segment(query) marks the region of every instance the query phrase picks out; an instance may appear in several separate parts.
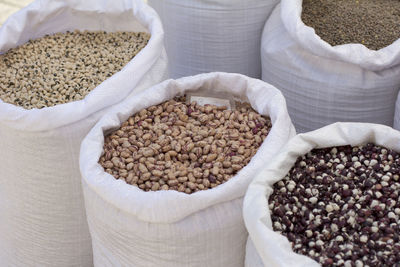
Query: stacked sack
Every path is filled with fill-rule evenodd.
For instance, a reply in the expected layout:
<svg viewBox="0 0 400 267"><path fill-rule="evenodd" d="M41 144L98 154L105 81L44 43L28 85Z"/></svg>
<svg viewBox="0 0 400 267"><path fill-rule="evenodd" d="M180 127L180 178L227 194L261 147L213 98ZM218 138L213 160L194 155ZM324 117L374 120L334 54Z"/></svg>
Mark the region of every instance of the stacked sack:
<svg viewBox="0 0 400 267"><path fill-rule="evenodd" d="M10 49L47 34L77 30L102 31L143 31L152 34L148 44L121 70L96 87L82 100L56 106L27 110L18 106L0 101L0 177L0 261L2 266L92 266L92 249L86 218L78 164L80 143L89 130L110 107L164 79L167 72L167 62L163 44L163 29L158 17L154 11L139 0L110 3L102 1L39 0L11 16L0 29L0 53L5 53Z"/></svg>
<svg viewBox="0 0 400 267"><path fill-rule="evenodd" d="M378 51L373 51L360 44L348 44L336 46L332 46L316 35L314 29L305 25L301 20L302 6L302 0L282 0L272 13L265 26L261 46L262 68L262 79L280 89L286 98L288 105L288 109L298 132L310 131L337 121L347 121L379 123L392 126L395 108L395 103L400 86L400 40Z"/></svg>
<svg viewBox="0 0 400 267"><path fill-rule="evenodd" d="M149 0L148 2L159 14L163 23L166 34L166 47L170 63L170 78L177 78L206 72L219 71L239 73L256 78L261 78L260 43L263 27L273 8L279 2L275 0L217 0L213 1L201 0Z"/></svg>

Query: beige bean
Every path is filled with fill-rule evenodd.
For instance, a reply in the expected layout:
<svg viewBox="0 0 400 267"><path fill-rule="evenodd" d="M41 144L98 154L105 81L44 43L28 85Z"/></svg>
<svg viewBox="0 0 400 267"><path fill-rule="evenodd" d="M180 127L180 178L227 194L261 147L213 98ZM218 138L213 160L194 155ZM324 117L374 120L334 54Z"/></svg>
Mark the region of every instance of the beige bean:
<svg viewBox="0 0 400 267"><path fill-rule="evenodd" d="M215 187L227 181L247 164L255 153L268 132L268 119L264 122L265 128L261 127L255 135L249 126L249 108L239 107L236 111L221 110L214 106L203 107L195 104L187 105L178 99L173 101L150 107L137 119L136 115L122 124L118 134L112 133L105 141L105 152L99 162L106 170L117 178L126 180L130 183L146 191L167 190L176 190L187 194ZM122 143L129 141L130 147L124 148ZM201 123L200 118L207 118L207 122ZM187 114L187 121L180 120ZM260 122L261 120L255 117L254 121ZM159 120L155 120L158 115Z"/></svg>

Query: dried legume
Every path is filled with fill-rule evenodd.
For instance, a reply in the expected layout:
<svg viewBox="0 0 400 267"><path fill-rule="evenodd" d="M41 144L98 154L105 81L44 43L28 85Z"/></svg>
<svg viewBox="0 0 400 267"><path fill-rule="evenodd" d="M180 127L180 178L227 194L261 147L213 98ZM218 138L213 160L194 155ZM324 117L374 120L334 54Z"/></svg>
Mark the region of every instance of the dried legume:
<svg viewBox="0 0 400 267"><path fill-rule="evenodd" d="M308 256L325 266L394 266L400 262L400 235L399 218L400 214L399 195L400 155L395 151L371 144L367 144L363 146L347 146L322 149L316 149L299 158L287 175L280 181L274 184L274 191L269 200L269 207L274 229L288 238L295 252Z"/></svg>
<svg viewBox="0 0 400 267"><path fill-rule="evenodd" d="M391 44L395 41L400 38L400 0L303 0L302 20L307 25L314 28L317 34L324 40L333 46L338 45L352 43L360 43L373 50L378 50Z"/></svg>
<svg viewBox="0 0 400 267"><path fill-rule="evenodd" d="M27 109L48 107L83 99L87 94L102 82L123 68L147 43L149 39L149 34L141 32L117 32L109 33L103 32L76 31L64 33L58 33L30 41L25 44L13 49L0 56L0 99L5 102L20 106Z"/></svg>
<svg viewBox="0 0 400 267"><path fill-rule="evenodd" d="M224 107L209 105L201 106L194 102L186 104L184 96L142 110L123 123L121 128L108 135L105 139L104 152L99 161L107 173L113 175L116 179L120 179L145 191L170 190L175 190L189 194L199 191L213 188L227 181L245 166L246 166L266 137L271 126L271 121L255 112L248 104L240 105L236 111L228 110Z"/></svg>

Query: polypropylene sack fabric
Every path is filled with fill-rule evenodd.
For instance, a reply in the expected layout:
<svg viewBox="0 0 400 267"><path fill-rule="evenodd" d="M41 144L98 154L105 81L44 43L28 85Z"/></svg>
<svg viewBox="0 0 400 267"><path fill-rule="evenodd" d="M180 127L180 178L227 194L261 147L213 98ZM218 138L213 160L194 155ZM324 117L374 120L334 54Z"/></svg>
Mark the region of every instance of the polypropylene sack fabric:
<svg viewBox="0 0 400 267"><path fill-rule="evenodd" d="M392 126L397 95L400 88L400 40L378 51L371 50L360 44L346 44L333 47L316 35L314 29L305 25L301 20L302 0L282 0L272 13L265 26L262 38L261 50L262 64L262 79L281 90L287 101L289 113L298 132L310 131L338 121L345 121L377 123Z"/></svg>
<svg viewBox="0 0 400 267"><path fill-rule="evenodd" d="M397 98L395 110L394 124L393 126L395 129L400 131L400 93Z"/></svg>
<svg viewBox="0 0 400 267"><path fill-rule="evenodd" d="M250 237L248 237L246 245L246 246L245 267L264 267L262 260L254 246L254 244L251 240Z"/></svg>
<svg viewBox="0 0 400 267"><path fill-rule="evenodd" d="M362 123L336 123L308 133L298 135L291 139L274 160L270 162L266 168L262 170L249 186L245 196L243 207L243 213L246 226L249 233L249 239L261 258L264 265L252 265L256 267L260 266L283 267L306 267L321 266L310 258L293 252L290 244L287 238L273 231L268 202L269 197L273 191L273 184L284 178L295 163L298 157L304 155L315 148L322 148L347 145L356 146L372 142L372 143L392 149L396 151L400 151L400 132L386 126L376 124ZM254 253L251 250L245 257L253 257Z"/></svg>
<svg viewBox="0 0 400 267"><path fill-rule="evenodd" d="M170 72L171 78L178 78L201 73L216 71L239 73L260 79L261 75L260 46L262 30L266 21L272 10L280 0L152 0L147 2L159 13L164 26L167 53L170 60Z"/></svg>
<svg viewBox="0 0 400 267"><path fill-rule="evenodd" d="M87 216L93 244L95 266L127 266L200 267L243 266L247 235L242 216L242 205L243 197L248 185L265 163L271 161L280 149L295 132L287 112L284 98L278 90L262 81L237 74L219 73L210 73L166 81L153 87L134 98L126 100L101 119L82 142L80 163ZM145 192L120 180L105 172L98 162L103 150L104 134L116 129L132 115L144 108L158 104L189 91L207 95L216 93L236 97L249 102L255 110L262 114L271 116L273 127L256 154L247 166L227 182L213 189L187 194L172 190L168 191Z"/></svg>
<svg viewBox="0 0 400 267"><path fill-rule="evenodd" d="M57 32L64 32L68 30L145 31L151 33L151 38L147 46L140 52L120 71L99 85L83 100L41 109L28 110L0 101L0 262L0 266L92 266L92 253L91 242L85 214L79 167L79 154L80 144L91 128L110 106L120 102L128 96L139 92L163 80L167 73L167 62L163 44L163 32L161 23L155 11L138 0L113 2L91 0L87 1L67 1L41 0L33 3L10 17L0 29L0 53L24 43L30 39Z"/></svg>

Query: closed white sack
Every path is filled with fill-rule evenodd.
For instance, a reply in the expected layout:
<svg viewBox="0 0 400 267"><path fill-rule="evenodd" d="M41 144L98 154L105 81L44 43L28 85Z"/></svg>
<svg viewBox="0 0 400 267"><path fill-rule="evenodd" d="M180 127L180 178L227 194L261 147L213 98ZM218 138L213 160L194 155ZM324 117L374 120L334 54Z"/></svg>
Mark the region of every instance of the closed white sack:
<svg viewBox="0 0 400 267"><path fill-rule="evenodd" d="M243 207L243 213L246 226L249 233L250 250L246 252L246 262L254 262L261 257L262 263L258 265L245 265L249 267L260 267L265 266L278 267L307 267L320 266L317 262L306 256L294 253L287 238L272 230L272 224L268 204L268 200L273 191L273 184L284 178L295 163L298 157L304 155L313 149L349 145L354 146L366 144L371 142L394 150L400 152L400 132L386 126L376 124L362 123L336 123L308 133L298 135L291 139L274 160L270 162L266 168L262 170L249 186L245 196ZM259 256L254 256L255 254L254 247Z"/></svg>
<svg viewBox="0 0 400 267"><path fill-rule="evenodd" d="M239 73L260 79L261 75L260 46L262 30L266 21L272 10L279 0L148 0L148 2L160 15L165 31L166 48L170 64L170 72L171 78L176 78L208 72L217 71Z"/></svg>
<svg viewBox="0 0 400 267"><path fill-rule="evenodd" d="M262 68L262 79L281 90L287 101L289 113L298 132L310 131L338 121L345 121L377 123L392 126L397 94L400 88L400 39L394 43L378 51L371 50L360 44L346 44L333 47L316 35L314 29L305 25L301 20L302 0L282 0L272 13L265 26L261 46Z"/></svg>
<svg viewBox="0 0 400 267"><path fill-rule="evenodd" d="M0 101L0 266L92 266L92 253L91 242L85 214L79 167L79 150L81 141L104 112L111 106L120 102L129 95L145 89L162 80L167 72L167 63L163 43L163 32L161 23L155 11L138 0L112 2L91 0L83 1L39 0L11 16L0 29L0 54L31 39L58 32L64 32L68 30L147 31L152 35L147 46L140 52L120 71L99 85L89 94L83 100L41 109L28 110Z"/></svg>
<svg viewBox="0 0 400 267"><path fill-rule="evenodd" d="M242 216L242 205L243 197L248 185L265 163L271 161L280 149L295 132L287 112L284 98L278 90L262 81L237 74L219 73L209 73L173 80L168 80L151 88L134 98L130 98L117 106L100 120L82 142L80 162L87 216L93 244L95 266L114 266L213 267L227 266L232 267L243 267L247 235ZM144 108L161 103L187 91L194 91L205 95L217 93L231 95L249 102L255 110L262 114L270 116L273 127L256 154L247 166L227 182L213 189L187 194L172 190L166 191L146 192L115 178L106 172L98 163L103 150L104 134L116 129L132 115Z"/></svg>

